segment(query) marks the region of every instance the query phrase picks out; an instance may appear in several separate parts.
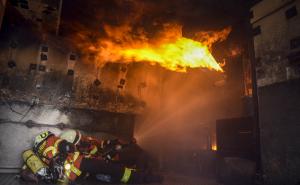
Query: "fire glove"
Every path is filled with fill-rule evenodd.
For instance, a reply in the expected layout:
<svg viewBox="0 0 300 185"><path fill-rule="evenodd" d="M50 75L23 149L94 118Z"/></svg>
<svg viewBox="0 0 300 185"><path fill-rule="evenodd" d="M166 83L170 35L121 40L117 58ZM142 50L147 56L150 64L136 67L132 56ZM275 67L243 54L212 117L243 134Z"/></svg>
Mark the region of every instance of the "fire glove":
<svg viewBox="0 0 300 185"><path fill-rule="evenodd" d="M52 170L51 170L56 181L58 179L63 179L64 175L64 166L59 164L55 164L52 166Z"/></svg>
<svg viewBox="0 0 300 185"><path fill-rule="evenodd" d="M57 179L60 179L64 177L64 163L66 159L67 155L67 153L63 154L65 153L60 153L54 157L51 162L49 166L54 180L57 181Z"/></svg>

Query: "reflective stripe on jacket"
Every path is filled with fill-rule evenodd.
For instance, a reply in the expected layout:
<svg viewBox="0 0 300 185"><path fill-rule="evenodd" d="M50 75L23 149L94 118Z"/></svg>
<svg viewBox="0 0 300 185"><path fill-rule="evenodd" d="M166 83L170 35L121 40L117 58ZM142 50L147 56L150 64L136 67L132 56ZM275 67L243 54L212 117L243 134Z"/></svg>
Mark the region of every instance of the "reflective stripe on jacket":
<svg viewBox="0 0 300 185"><path fill-rule="evenodd" d="M80 166L83 157L78 153L80 152L75 152L73 153L69 153L64 163L64 174L67 179L71 181L74 181L77 177L81 175ZM45 140L38 149L38 153L42 156L44 162L49 165L50 163L53 159L59 152L58 147L59 143L63 140L55 136L51 136Z"/></svg>

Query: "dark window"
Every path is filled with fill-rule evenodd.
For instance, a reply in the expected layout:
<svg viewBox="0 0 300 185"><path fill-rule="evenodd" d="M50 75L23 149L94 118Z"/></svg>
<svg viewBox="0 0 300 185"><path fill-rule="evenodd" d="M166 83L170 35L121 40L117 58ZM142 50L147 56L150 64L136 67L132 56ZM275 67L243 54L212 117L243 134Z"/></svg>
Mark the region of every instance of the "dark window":
<svg viewBox="0 0 300 185"><path fill-rule="evenodd" d="M76 56L72 54L71 56L70 54L70 60L76 60Z"/></svg>
<svg viewBox="0 0 300 185"><path fill-rule="evenodd" d="M30 70L36 70L37 68L37 64L30 64L29 69Z"/></svg>
<svg viewBox="0 0 300 185"><path fill-rule="evenodd" d="M24 3L20 4L20 7L24 9L29 9L29 8L28 4L22 4Z"/></svg>
<svg viewBox="0 0 300 185"><path fill-rule="evenodd" d="M11 68L17 67L16 66L16 65L15 61L11 60L8 62L8 67Z"/></svg>
<svg viewBox="0 0 300 185"><path fill-rule="evenodd" d="M45 72L46 70L46 66L44 65L39 65L39 71Z"/></svg>
<svg viewBox="0 0 300 185"><path fill-rule="evenodd" d="M42 46L41 51L44 52L48 52L48 47L46 46Z"/></svg>
<svg viewBox="0 0 300 185"><path fill-rule="evenodd" d="M297 15L298 14L296 6L293 6L293 7L287 10L286 10L285 14L287 19L289 19Z"/></svg>
<svg viewBox="0 0 300 185"><path fill-rule="evenodd" d="M289 63L292 65L297 64L299 64L300 62L300 51L298 51L296 52L290 53L288 56Z"/></svg>
<svg viewBox="0 0 300 185"><path fill-rule="evenodd" d="M101 81L98 79L97 78L94 82L94 85L97 86L101 85Z"/></svg>
<svg viewBox="0 0 300 185"><path fill-rule="evenodd" d="M126 83L125 79L121 79L120 81L120 85L125 85L125 81Z"/></svg>
<svg viewBox="0 0 300 185"><path fill-rule="evenodd" d="M19 0L20 6L20 7L25 9L29 9L28 2L27 0Z"/></svg>
<svg viewBox="0 0 300 185"><path fill-rule="evenodd" d="M258 26L254 28L253 28L252 32L253 36L257 36L257 35L261 34L261 28L262 27Z"/></svg>
<svg viewBox="0 0 300 185"><path fill-rule="evenodd" d="M67 75L72 76L74 75L74 70L70 70L70 68L67 73Z"/></svg>
<svg viewBox="0 0 300 185"><path fill-rule="evenodd" d="M293 38L290 42L290 47L291 49L295 49L300 47L300 35L299 37Z"/></svg>
<svg viewBox="0 0 300 185"><path fill-rule="evenodd" d="M10 2L12 5L17 7L18 5L18 0L11 0Z"/></svg>
<svg viewBox="0 0 300 185"><path fill-rule="evenodd" d="M41 56L41 61L47 61L47 57L48 59L47 55L46 55L42 53Z"/></svg>

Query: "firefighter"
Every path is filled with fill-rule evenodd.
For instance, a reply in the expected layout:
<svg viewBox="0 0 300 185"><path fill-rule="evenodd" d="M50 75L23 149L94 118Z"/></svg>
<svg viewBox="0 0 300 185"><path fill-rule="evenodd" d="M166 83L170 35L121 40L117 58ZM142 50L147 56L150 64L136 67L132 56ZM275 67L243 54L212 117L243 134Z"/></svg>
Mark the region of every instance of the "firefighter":
<svg viewBox="0 0 300 185"><path fill-rule="evenodd" d="M59 137L69 142L74 144L77 150L83 154L87 157L96 157L99 152L99 146L101 146L101 141L98 141L91 138L86 137L82 138L82 134L77 130L68 130L63 132L62 132Z"/></svg>
<svg viewBox="0 0 300 185"><path fill-rule="evenodd" d="M135 140L131 141L133 142L127 143L118 139L110 140L102 140L96 139L92 137L83 136L78 130L68 130L62 133L61 132L60 138L66 140L71 143L73 143L78 151L85 155L85 157L102 158L109 161L118 161L119 157L118 153L121 149L134 143L135 145Z"/></svg>
<svg viewBox="0 0 300 185"><path fill-rule="evenodd" d="M79 178L84 177L87 173L96 175L99 174L104 174L109 175L110 179L106 182L138 183L145 183L160 182L162 181L162 177L158 175L153 175L149 173L146 173L132 169L122 167L118 165L105 162L106 161L93 158L86 158L75 150L75 146L71 143L56 136L49 131L45 131L37 136L35 138L33 150L42 160L49 168L45 173L47 177L52 177L52 182L60 182L65 184L71 181L72 182ZM28 160L24 162L28 165Z"/></svg>

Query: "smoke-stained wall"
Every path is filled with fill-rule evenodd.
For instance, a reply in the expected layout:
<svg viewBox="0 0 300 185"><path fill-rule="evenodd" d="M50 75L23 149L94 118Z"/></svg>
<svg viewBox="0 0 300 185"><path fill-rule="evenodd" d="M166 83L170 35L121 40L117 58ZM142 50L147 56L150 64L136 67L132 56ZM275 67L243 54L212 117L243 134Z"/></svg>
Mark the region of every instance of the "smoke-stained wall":
<svg viewBox="0 0 300 185"><path fill-rule="evenodd" d="M300 179L299 173L300 161L300 147L299 128L300 130L299 121L300 103L299 98L300 88L300 81L298 78L297 80L293 80L263 87L259 89L259 100L260 98L259 107L259 117L261 132L261 148L262 166L264 178L266 184L298 184Z"/></svg>
<svg viewBox="0 0 300 185"><path fill-rule="evenodd" d="M67 109L60 109L54 105L35 105L22 102L5 101L0 102L0 148L2 152L0 154L0 172L15 172L21 167L22 163L21 153L32 146L34 138L37 135L42 131L49 130L58 135L64 130L73 129L81 130L82 134L93 135L98 138L107 139L112 139L118 137L129 140L133 137L134 123L135 116L132 114L116 113L105 111L95 111L84 109L75 109L71 108Z"/></svg>
<svg viewBox="0 0 300 185"><path fill-rule="evenodd" d="M97 138L106 139L113 139L119 137L130 140L133 134L134 117L133 115L129 115L106 112L92 112L84 110L73 110L68 113L49 107L42 107L34 108L27 118L22 121L20 119L15 113L7 109L6 105L1 104L0 107L1 111L0 120L0 147L1 151L0 156L0 172L16 172L21 166L23 162L21 156L23 151L32 147L35 136L44 131L48 130L58 135L63 131L67 129L78 129L84 134L93 135ZM27 106L15 105L13 108L20 111L21 107L28 108ZM7 117L13 118L17 121L12 121Z"/></svg>
<svg viewBox="0 0 300 185"><path fill-rule="evenodd" d="M299 37L300 30L299 23L300 19L299 15L300 1L298 0L293 1L265 0L256 4L252 9L254 16L251 21L253 25L255 57L256 57L256 73L258 81L258 95L260 136L261 146L262 171L264 180L266 184L295 184L299 183L299 138L298 134L299 130L299 78L300 74L299 61Z"/></svg>
<svg viewBox="0 0 300 185"><path fill-rule="evenodd" d="M257 65L256 67L258 83L260 87L280 82L287 81L291 79L299 78L300 74L299 65L299 44L296 44L299 42L300 24L300 19L296 12L299 12L300 2L299 0L295 1L272 1L263 1L255 5L252 10L254 16L251 20L253 27L255 56Z"/></svg>
<svg viewBox="0 0 300 185"><path fill-rule="evenodd" d="M21 157L21 152L31 146L34 136L43 130L50 130L57 134L66 129L78 129L89 134L93 134L99 137L121 137L127 139L132 138L133 134L135 113L136 107L139 107L141 103L133 97L129 97L118 92L117 84L114 89L102 88L101 84L95 83L94 68L89 68L89 65L81 64L79 54L75 58L75 66L70 65L70 59L74 52L62 43L59 38L48 35L46 41L40 38L38 33L28 27L21 26L12 30L11 33L7 27L1 31L0 56L0 131L1 138L0 143L1 153L0 170L4 172L14 171L21 167L22 162ZM112 69L116 74L109 77L118 80L119 66Z"/></svg>

